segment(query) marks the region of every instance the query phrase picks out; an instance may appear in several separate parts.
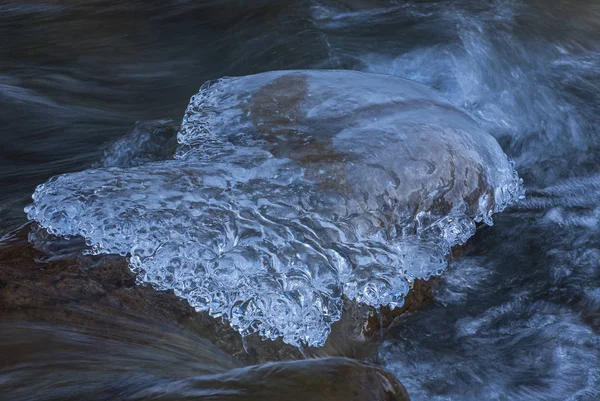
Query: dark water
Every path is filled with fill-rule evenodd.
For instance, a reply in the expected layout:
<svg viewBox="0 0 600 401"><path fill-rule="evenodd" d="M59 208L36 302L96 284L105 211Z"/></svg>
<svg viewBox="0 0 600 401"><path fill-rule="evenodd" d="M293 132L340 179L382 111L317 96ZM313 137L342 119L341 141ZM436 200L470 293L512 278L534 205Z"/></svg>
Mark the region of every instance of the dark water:
<svg viewBox="0 0 600 401"><path fill-rule="evenodd" d="M401 76L435 87L495 136L524 179L528 198L496 219L494 227L481 230L460 259L454 261L438 288L436 302L425 311L399 319L385 334L376 360L403 381L414 400L600 400L600 170L598 166L600 138L600 4L592 0L422 1L317 1L190 1L28 1L0 3L0 183L0 233L7 233L27 220L22 211L36 185L57 174L81 170L99 162L106 148L132 130L136 121L171 120L177 125L191 96L205 80L227 75L243 75L277 69L308 68L352 69ZM29 329L14 325L2 330L3 346L25 331L33 342L40 332L71 338L47 328ZM25 392L21 399L34 399L48 390L15 383ZM219 357L203 356L215 373L231 368ZM49 356L42 349L31 359L40 363ZM95 380L89 378L75 381L83 388Z"/></svg>

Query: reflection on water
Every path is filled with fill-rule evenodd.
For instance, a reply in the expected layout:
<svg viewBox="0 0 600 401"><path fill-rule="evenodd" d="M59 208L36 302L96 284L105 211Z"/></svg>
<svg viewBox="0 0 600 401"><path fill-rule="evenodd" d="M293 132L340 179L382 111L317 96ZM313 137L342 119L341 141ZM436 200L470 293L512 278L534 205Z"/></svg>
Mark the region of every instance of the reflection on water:
<svg viewBox="0 0 600 401"><path fill-rule="evenodd" d="M235 1L101 2L39 1L4 2L0 7L0 117L1 121L0 174L3 189L0 199L1 233L6 233L26 220L22 210L35 186L55 174L82 170L99 161L105 149L130 130L136 120L180 119L189 98L206 79L288 68L341 68L392 74L413 79L439 89L498 139L505 152L517 162L516 168L524 178L530 198L499 219L493 228L481 231L461 259L455 261L438 290L436 303L427 310L398 320L386 334L377 360L404 381L414 400L598 400L599 396L600 281L598 261L598 141L600 9L594 0L363 1L359 0L263 1L247 6ZM13 331L31 339L54 338L61 332L76 342L85 338L81 333L37 323L12 323L2 326L2 346L16 343ZM197 368L216 369L224 360L208 357L211 348L201 348ZM21 354L45 364L39 343ZM159 351L169 360L177 359L177 349ZM183 357L178 375L192 366ZM19 371L26 378L32 362ZM1 376L2 386L16 376ZM64 357L80 352L66 348ZM6 270L2 269L2 286L6 286ZM79 391L87 391L83 377ZM101 356L86 347L86 354Z"/></svg>

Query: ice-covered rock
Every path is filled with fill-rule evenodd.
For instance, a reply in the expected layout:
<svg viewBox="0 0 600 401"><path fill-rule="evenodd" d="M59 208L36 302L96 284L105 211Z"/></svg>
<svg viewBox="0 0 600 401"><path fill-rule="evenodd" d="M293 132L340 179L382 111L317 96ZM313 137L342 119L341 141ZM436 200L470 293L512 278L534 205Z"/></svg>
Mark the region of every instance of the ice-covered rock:
<svg viewBox="0 0 600 401"><path fill-rule="evenodd" d="M491 223L491 216L520 196L520 181L495 139L479 128L476 123L433 90L413 82L389 76L346 71L281 71L210 81L191 99L178 136L179 147L174 158L127 168L102 168L59 176L39 186L26 213L53 234L84 237L93 252L127 254L139 280L163 289L172 289L199 310L208 310L214 316L222 316L243 334L258 331L267 338L282 337L287 343L317 345L324 343L332 322L340 318L343 296L371 305L401 305L413 279L442 274L450 248L467 240L474 232L475 222Z"/></svg>

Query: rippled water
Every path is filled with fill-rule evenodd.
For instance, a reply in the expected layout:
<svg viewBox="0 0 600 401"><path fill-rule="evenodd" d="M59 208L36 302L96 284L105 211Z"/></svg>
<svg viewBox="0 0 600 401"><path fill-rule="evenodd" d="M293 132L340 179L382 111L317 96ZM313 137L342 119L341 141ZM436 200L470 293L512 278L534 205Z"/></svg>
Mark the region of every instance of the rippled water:
<svg viewBox="0 0 600 401"><path fill-rule="evenodd" d="M5 233L26 220L22 210L36 185L57 174L101 165L103 152L130 131L137 120L174 120L136 125L141 152L107 152L118 161L139 165L153 158L157 148L169 153L175 148L168 140L179 123L189 99L204 81L228 75L244 75L271 70L308 68L350 69L405 77L436 88L496 138L524 180L528 197L496 219L494 227L480 230L459 259L454 260L436 290L436 302L424 311L398 319L385 334L376 361L398 376L414 400L596 400L600 398L600 270L598 264L598 151L600 8L594 1L317 1L261 2L252 7L231 3L166 2L159 5L98 1L74 6L67 1L12 3L1 5L0 32L5 38L0 47L0 114L3 120L2 139L0 213ZM145 142L144 135L153 130L160 136L158 144Z"/></svg>

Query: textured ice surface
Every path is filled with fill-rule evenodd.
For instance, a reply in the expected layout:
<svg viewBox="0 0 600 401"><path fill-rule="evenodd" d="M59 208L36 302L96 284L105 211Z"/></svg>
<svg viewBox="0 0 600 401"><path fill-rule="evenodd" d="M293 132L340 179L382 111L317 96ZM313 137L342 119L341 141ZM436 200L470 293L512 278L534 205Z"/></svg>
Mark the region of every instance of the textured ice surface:
<svg viewBox="0 0 600 401"><path fill-rule="evenodd" d="M83 236L93 252L126 254L140 281L150 283L160 289L172 289L194 307L225 318L244 335L256 331L268 338L281 337L290 344L322 345L341 312L342 295L370 305L401 305L413 279L442 274L450 248L472 236L477 221L491 222L491 216L520 196L519 178L495 140L433 90L410 81L387 76L345 71L282 71L235 78L225 78L205 84L191 100L178 135L179 146L174 158L121 168L107 167L58 176L37 188L26 213L53 234L64 236Z"/></svg>

